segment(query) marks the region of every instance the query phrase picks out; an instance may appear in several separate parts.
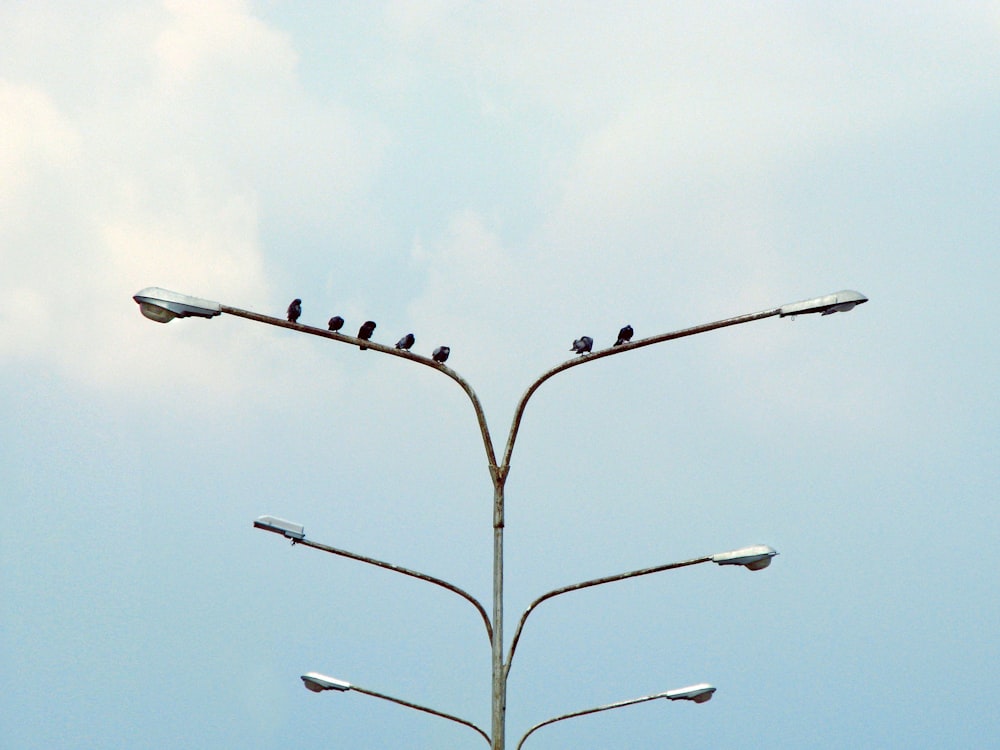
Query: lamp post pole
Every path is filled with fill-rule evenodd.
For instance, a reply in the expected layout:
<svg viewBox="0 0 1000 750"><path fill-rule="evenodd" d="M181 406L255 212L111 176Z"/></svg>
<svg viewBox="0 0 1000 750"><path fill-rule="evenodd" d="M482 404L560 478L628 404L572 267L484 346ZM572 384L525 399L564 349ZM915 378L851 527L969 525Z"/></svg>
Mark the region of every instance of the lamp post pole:
<svg viewBox="0 0 1000 750"><path fill-rule="evenodd" d="M502 750L505 746L505 728L507 672L503 657L503 569L504 497L504 486L508 466L501 467L490 466L494 487L494 552L493 575L493 631L491 643L492 655L491 732L492 750Z"/></svg>
<svg viewBox="0 0 1000 750"><path fill-rule="evenodd" d="M446 365L405 350L392 348L375 342L289 321L150 286L133 296L145 317L164 324L176 317L196 317L211 318L223 313L351 344L410 360L439 370L458 383L470 398L480 429L493 487L493 595L492 620L486 625L491 641L491 750L503 750L505 745L506 688L508 675L515 647L525 620L532 608L546 598L587 585L593 585L620 579L615 576L552 592L533 603L520 621L508 659L504 660L503 639L503 576L504 490L514 446L525 407L531 397L544 382L559 373L579 365L647 346L731 326L777 316L782 317L813 313L828 314L847 311L868 300L863 294L849 290L637 340L593 352L565 361L539 376L525 391L515 409L502 459L498 462L484 413L478 397L467 381ZM457 588L431 577L400 569L407 574L421 577L453 590ZM683 564L706 561L713 558L705 558ZM349 554L368 563L372 560ZM476 603L471 597L458 590L460 594ZM643 571L654 572L667 566ZM384 567L395 567L374 561Z"/></svg>

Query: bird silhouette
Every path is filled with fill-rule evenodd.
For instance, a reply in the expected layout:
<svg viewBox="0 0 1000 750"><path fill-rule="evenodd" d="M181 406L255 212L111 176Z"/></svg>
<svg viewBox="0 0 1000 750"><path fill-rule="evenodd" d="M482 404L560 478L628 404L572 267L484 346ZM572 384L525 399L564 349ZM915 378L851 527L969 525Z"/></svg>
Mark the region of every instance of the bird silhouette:
<svg viewBox="0 0 1000 750"><path fill-rule="evenodd" d="M619 330L618 338L613 346L618 346L630 341L634 332L632 326L627 324Z"/></svg>
<svg viewBox="0 0 1000 750"><path fill-rule="evenodd" d="M432 356L433 360L439 363L444 363L448 358L450 354L450 347L446 346L438 346L433 352Z"/></svg>
<svg viewBox="0 0 1000 750"><path fill-rule="evenodd" d="M413 333L408 333L397 342L395 346L395 349L408 350L414 345L415 341L415 337Z"/></svg>
<svg viewBox="0 0 1000 750"><path fill-rule="evenodd" d="M328 324L328 330L336 332L340 330L343 326L345 321L342 316L334 316L329 319Z"/></svg>
<svg viewBox="0 0 1000 750"><path fill-rule="evenodd" d="M370 320L365 322L364 322L360 328L357 338L364 340L370 340L373 333L376 327L376 323ZM360 350L367 350L366 346L360 344Z"/></svg>
<svg viewBox="0 0 1000 750"><path fill-rule="evenodd" d="M583 336L579 339L574 340L573 345L571 350L581 355L587 353L591 352L593 344L593 339L588 336Z"/></svg>
<svg viewBox="0 0 1000 750"><path fill-rule="evenodd" d="M293 323L297 323L302 311L301 306L302 299L296 298L290 304L287 310L287 320Z"/></svg>

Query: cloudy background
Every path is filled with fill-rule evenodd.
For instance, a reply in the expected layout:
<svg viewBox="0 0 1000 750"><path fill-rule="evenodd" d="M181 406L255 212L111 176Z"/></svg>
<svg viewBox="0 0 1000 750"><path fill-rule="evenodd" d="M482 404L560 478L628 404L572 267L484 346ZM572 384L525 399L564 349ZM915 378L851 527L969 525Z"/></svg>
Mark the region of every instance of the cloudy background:
<svg viewBox="0 0 1000 750"><path fill-rule="evenodd" d="M719 688L708 705L654 702L562 723L534 734L524 747L976 747L996 741L1000 638L996 299L1000 274L1000 7L995 3L551 3L107 1L0 3L0 695L0 737L5 748L483 747L469 729L355 693L311 695L297 677L312 669L489 726L489 650L481 622L465 601L417 581L285 542L250 526L264 512L302 522L310 538L448 579L487 603L491 588L491 484L472 409L456 385L426 367L228 316L158 326L141 317L130 296L152 284L277 316L298 295L310 326L341 313L351 329L372 317L385 344L413 330L420 354L449 343L452 366L475 386L501 446L519 394L586 333L603 348L627 321L639 338L851 287L872 300L848 315L771 319L629 353L568 371L541 387L527 408L507 487L507 634L536 595L576 581L764 542L782 553L765 572L700 566L574 593L542 605L528 622L509 679L508 745L549 716L707 680Z"/></svg>

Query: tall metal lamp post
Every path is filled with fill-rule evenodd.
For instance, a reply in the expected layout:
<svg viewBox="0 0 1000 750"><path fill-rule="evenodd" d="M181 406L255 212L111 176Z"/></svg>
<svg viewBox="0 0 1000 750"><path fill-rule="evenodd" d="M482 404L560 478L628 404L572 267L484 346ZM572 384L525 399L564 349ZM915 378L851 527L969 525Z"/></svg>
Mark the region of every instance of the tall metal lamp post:
<svg viewBox="0 0 1000 750"><path fill-rule="evenodd" d="M471 401L479 425L493 488L493 523L494 535L492 616L488 616L484 607L470 595L445 581L397 566L310 542L310 546L416 577L451 590L474 604L483 618L491 644L492 672L491 731L489 735L465 720L396 699L390 700L467 724L487 738L493 750L503 750L505 745L506 689L512 658L525 621L533 608L548 598L582 588L697 563L711 561L721 564L738 564L754 570L766 567L775 551L761 545L748 554L746 549L612 576L558 589L536 599L523 614L506 658L504 654L503 623L503 573L504 489L521 420L529 399L544 382L561 372L583 364L643 347L731 326L777 316L782 317L816 313L824 315L848 311L868 300L862 293L848 290L624 343L567 360L542 374L525 391L515 409L504 449L499 462L479 398L465 379L444 364L406 350L393 348L371 341L237 308L155 287L140 290L133 298L145 317L164 324L176 318L191 317L212 318L222 313L318 336L403 358L437 370L454 380L465 392ZM295 542L307 544L302 526L268 516L257 520L255 526L286 535ZM529 732L551 722L590 712L586 711L555 718L534 727Z"/></svg>

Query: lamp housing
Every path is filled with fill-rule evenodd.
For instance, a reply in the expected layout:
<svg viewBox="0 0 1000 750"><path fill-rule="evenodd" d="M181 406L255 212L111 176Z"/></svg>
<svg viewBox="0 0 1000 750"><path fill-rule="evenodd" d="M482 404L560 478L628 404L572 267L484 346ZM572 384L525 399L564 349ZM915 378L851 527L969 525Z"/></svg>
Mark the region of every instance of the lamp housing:
<svg viewBox="0 0 1000 750"><path fill-rule="evenodd" d="M698 703L704 703L711 699L717 688L707 683L701 683L699 684L690 686L669 691L664 694L664 697L670 700L689 700Z"/></svg>
<svg viewBox="0 0 1000 750"><path fill-rule="evenodd" d="M138 304L143 315L154 322L166 323L178 317L199 317L210 318L221 314L221 304L156 287L149 287L143 289L133 296L134 301Z"/></svg>
<svg viewBox="0 0 1000 750"><path fill-rule="evenodd" d="M723 553L718 553L711 556L712 561L720 565L739 565L753 571L760 570L769 566L772 558L778 554L774 549L766 545L755 545Z"/></svg>
<svg viewBox="0 0 1000 750"><path fill-rule="evenodd" d="M280 534L290 539L297 540L305 539L304 526L287 520L267 515L259 516L253 523L253 527Z"/></svg>
<svg viewBox="0 0 1000 750"><path fill-rule="evenodd" d="M841 312L846 312L869 300L866 296L854 290L842 290L833 294L784 305L779 309L780 317L792 316L801 314L818 313L825 315Z"/></svg>
<svg viewBox="0 0 1000 750"><path fill-rule="evenodd" d="M305 687L311 691L316 692L322 692L328 690L346 691L351 689L351 684L345 681L340 680L315 672L309 672L300 676Z"/></svg>

